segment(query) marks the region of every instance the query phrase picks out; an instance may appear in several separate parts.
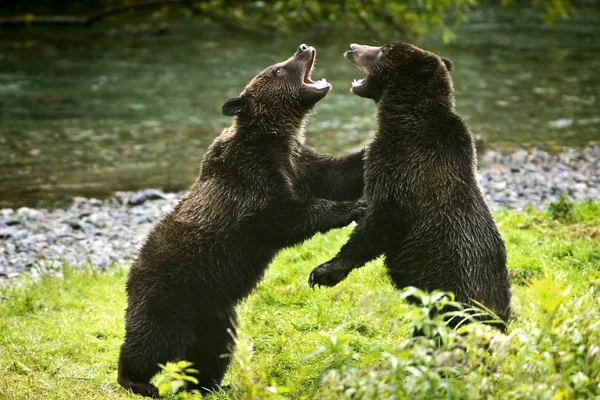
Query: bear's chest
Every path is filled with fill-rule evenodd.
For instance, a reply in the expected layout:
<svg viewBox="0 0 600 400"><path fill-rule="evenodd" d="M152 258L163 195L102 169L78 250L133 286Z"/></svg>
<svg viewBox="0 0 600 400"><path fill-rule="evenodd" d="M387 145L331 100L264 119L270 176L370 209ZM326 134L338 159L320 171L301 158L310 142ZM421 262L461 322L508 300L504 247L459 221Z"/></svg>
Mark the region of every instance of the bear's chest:
<svg viewBox="0 0 600 400"><path fill-rule="evenodd" d="M299 198L306 198L310 197L310 189L304 184L301 175L301 171L298 170L299 167L295 159L290 159L289 161L281 165L278 172L282 183L285 187L285 191L293 193L294 197Z"/></svg>
<svg viewBox="0 0 600 400"><path fill-rule="evenodd" d="M367 152L364 177L365 181L365 193L372 198L400 199L407 196L411 191L412 181L411 176L414 176L415 161L411 155L404 151L405 150L396 144L380 143L374 142Z"/></svg>

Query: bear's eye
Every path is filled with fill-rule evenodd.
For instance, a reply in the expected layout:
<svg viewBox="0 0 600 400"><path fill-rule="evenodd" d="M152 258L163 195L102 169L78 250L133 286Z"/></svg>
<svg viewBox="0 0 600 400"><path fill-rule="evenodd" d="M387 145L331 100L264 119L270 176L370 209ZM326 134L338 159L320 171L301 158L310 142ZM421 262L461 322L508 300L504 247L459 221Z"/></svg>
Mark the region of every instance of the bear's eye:
<svg viewBox="0 0 600 400"><path fill-rule="evenodd" d="M274 75L275 75L279 77L283 75L284 73L283 69L279 68L278 68L274 71Z"/></svg>

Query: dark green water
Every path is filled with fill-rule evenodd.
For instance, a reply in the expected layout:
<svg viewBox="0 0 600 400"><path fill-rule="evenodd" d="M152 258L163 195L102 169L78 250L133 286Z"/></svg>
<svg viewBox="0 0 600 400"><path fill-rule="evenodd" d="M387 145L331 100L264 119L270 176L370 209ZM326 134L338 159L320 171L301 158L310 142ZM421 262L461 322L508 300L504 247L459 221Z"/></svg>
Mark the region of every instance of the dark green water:
<svg viewBox="0 0 600 400"><path fill-rule="evenodd" d="M116 191L154 187L170 190L187 189L197 174L202 153L230 120L220 114L220 102L237 94L260 69L287 58L301 42L316 46L319 58L312 78L326 77L334 89L320 104L319 113L311 118L307 130L307 142L321 151L340 153L367 143L375 128L373 103L349 94L350 81L363 75L341 56L350 42L374 43L372 35L336 35L311 32L295 35L257 38L188 21L172 22L169 34L157 36L131 33L100 25L89 28L38 28L0 30L0 207L55 206L68 203L72 195L104 197ZM600 9L587 8L557 30L541 25L535 12L484 10L473 14L471 23L457 30L457 40L448 46L435 38L425 38L416 44L453 59L457 109L475 133L483 136L491 147L578 146L600 138Z"/></svg>

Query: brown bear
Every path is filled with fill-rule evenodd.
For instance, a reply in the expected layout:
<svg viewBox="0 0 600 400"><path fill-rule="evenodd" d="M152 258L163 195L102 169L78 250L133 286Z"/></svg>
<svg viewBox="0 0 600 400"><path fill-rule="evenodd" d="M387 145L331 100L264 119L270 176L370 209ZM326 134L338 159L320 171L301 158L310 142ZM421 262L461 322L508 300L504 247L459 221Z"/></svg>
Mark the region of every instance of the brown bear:
<svg viewBox="0 0 600 400"><path fill-rule="evenodd" d="M325 81L313 82L310 77L317 51L303 44L288 60L266 68L249 83L239 97L230 99L222 105L223 114L235 117L232 124L215 139L204 157L199 177L177 206L152 229L131 268L126 285L128 300L125 318L125 339L121 349L118 370L118 383L140 395L156 397L159 391L149 381L159 370L158 363L183 359L190 361L199 372L197 388L205 392L220 384L229 363L227 355L232 350L235 319L235 307L260 281L269 263L280 249L297 244L317 233L345 226L360 216L365 209L356 201L361 195L363 183L362 153L339 158L318 154L304 145L303 130L306 117L317 102L329 92L331 86Z"/></svg>
<svg viewBox="0 0 600 400"><path fill-rule="evenodd" d="M482 194L476 178L476 160L472 134L454 109L453 86L449 71L453 64L448 60L409 44L395 42L379 47L352 44L344 56L366 73L366 78L353 81L351 90L356 95L374 100L377 108L378 132L366 152L364 189L368 210L353 231L348 241L334 258L314 269L309 278L309 285L333 286L347 277L350 271L383 254L388 273L397 289L412 286L429 291L436 289L453 292L458 302L467 303L479 302L494 312L502 320L495 324L503 332L510 313L510 288L506 264L506 253L504 243ZM454 318L449 324L454 327L458 321ZM484 317L490 324L494 320Z"/></svg>

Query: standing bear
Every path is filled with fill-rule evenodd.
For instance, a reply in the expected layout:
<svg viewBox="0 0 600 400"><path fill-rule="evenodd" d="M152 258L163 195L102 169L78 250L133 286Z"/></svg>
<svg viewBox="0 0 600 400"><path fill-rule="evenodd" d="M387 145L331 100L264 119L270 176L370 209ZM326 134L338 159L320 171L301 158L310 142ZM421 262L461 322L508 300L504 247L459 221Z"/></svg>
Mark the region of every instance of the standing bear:
<svg viewBox="0 0 600 400"><path fill-rule="evenodd" d="M226 101L222 107L223 114L235 117L232 124L215 139L204 157L199 177L177 206L152 229L131 269L126 285L128 300L125 318L125 339L121 349L118 370L118 381L123 387L145 396L158 397L158 389L149 382L159 369L158 363L183 359L190 361L199 372L197 389L207 391L220 384L228 366L233 340L236 304L250 293L261 279L269 263L280 249L300 243L316 233L345 226L365 212L356 200L361 196L363 183L362 152L339 159L318 153L304 145L303 129L306 117L317 102L327 94L331 87L325 80L314 82L309 78L317 51L303 44L289 59L263 70L248 84L240 96Z"/></svg>
<svg viewBox="0 0 600 400"><path fill-rule="evenodd" d="M374 100L377 108L378 131L366 154L364 191L368 210L353 231L348 241L334 258L314 269L309 278L309 285L333 286L347 277L352 270L383 254L388 273L397 289L412 286L429 291L436 289L453 292L460 303L479 302L494 312L501 320L494 325L503 332L510 313L510 288L506 264L505 246L476 180L476 160L473 140L468 128L454 110L453 86L449 73L452 62L409 44L394 42L380 47L351 44L344 56L366 73L366 78L353 81L351 90L356 95ZM460 321L450 320L449 325L454 326ZM484 317L491 324L491 319Z"/></svg>

